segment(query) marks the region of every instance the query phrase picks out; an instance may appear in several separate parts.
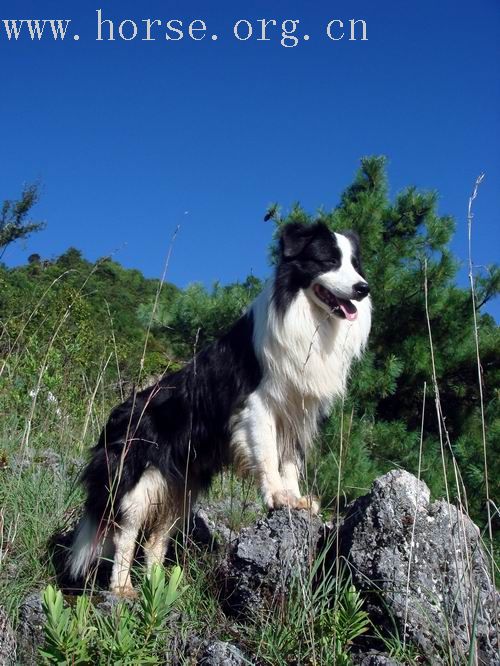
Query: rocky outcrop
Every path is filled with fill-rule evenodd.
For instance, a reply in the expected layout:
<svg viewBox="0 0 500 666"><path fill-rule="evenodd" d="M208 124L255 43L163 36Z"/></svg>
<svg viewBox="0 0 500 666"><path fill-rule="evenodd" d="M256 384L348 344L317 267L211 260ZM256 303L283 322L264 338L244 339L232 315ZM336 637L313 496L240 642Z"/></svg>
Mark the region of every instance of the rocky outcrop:
<svg viewBox="0 0 500 666"><path fill-rule="evenodd" d="M316 556L318 543L324 532L323 522L317 517L312 516L306 511L300 511L281 509L260 520L254 525L243 529L229 551L221 570L221 576L223 587L223 606L226 612L237 617L249 617L273 603L279 602L286 593L292 576L307 576L312 562Z"/></svg>
<svg viewBox="0 0 500 666"><path fill-rule="evenodd" d="M13 666L16 661L16 637L13 628L4 609L0 605L0 666Z"/></svg>
<svg viewBox="0 0 500 666"><path fill-rule="evenodd" d="M360 653L353 655L353 662L354 666L402 666L401 663L383 653L373 650L367 653Z"/></svg>
<svg viewBox="0 0 500 666"><path fill-rule="evenodd" d="M197 663L201 666L244 666L252 663L242 652L239 648L232 644L224 641L215 641L206 645L204 650Z"/></svg>
<svg viewBox="0 0 500 666"><path fill-rule="evenodd" d="M326 549L326 563L347 562L355 585L361 593L378 633L386 639L398 635L399 647L405 643L419 662L434 665L474 663L478 666L499 666L498 622L499 596L490 577L488 560L483 551L479 530L463 512L444 501L431 502L427 486L405 471L393 471L375 481L370 492L349 505L338 530L305 511L278 510L235 533L234 522L227 522L227 508L220 504L216 510L207 503L194 509L193 541L207 545L220 544L212 565L219 567L220 597L235 643L220 640L219 627L211 628L211 640L191 635L188 655L193 663L226 666L254 663L237 644L246 645L244 622L264 616L271 606L285 602L294 578L307 579L312 563L322 549ZM39 593L29 595L20 608L17 636L19 664L36 664L38 648L42 640L43 613ZM364 639L353 648L353 663L362 666L397 666L398 661L390 657L383 640ZM15 649L15 639L9 623L0 609L0 666L11 665ZM175 663L176 654L186 656L187 642L180 639L171 643L168 663ZM97 596L94 602L107 614L117 599L108 593Z"/></svg>
<svg viewBox="0 0 500 666"><path fill-rule="evenodd" d="M19 620L17 630L18 653L17 657L20 664L24 666L37 666L40 662L40 657L37 649L43 644L44 638L44 634L43 629L45 621L45 617L42 606L41 596L41 592L34 592L27 597L21 605L19 612Z"/></svg>
<svg viewBox="0 0 500 666"><path fill-rule="evenodd" d="M226 546L237 539L242 525L247 525L256 521L263 513L261 505L255 502L239 502L230 498L213 501L200 501L195 504L191 513L189 533L190 539L200 546L206 546L212 549L217 549L222 546Z"/></svg>
<svg viewBox="0 0 500 666"><path fill-rule="evenodd" d="M448 663L467 663L471 649L475 652L476 663L490 666L500 663L498 642L500 598L489 575L489 564L482 548L479 530L469 518L457 508L443 501L430 502L430 493L426 485L406 471L391 471L374 482L370 493L349 504L339 532L340 551L350 563L354 584L366 597L371 616L376 626L387 635L397 632L401 641L405 640L416 647L419 653L433 664Z"/></svg>
<svg viewBox="0 0 500 666"><path fill-rule="evenodd" d="M187 664L194 666L251 666L256 664L240 647L230 641L203 638L196 634L191 634L187 636L187 640L180 640L176 642L175 639L171 642L169 654L167 654L165 663L174 666L183 666Z"/></svg>

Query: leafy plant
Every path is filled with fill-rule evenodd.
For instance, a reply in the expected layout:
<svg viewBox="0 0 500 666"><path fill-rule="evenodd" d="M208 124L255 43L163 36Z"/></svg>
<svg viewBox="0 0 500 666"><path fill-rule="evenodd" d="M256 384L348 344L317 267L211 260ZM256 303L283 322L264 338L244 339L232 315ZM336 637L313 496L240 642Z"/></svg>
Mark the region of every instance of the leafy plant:
<svg viewBox="0 0 500 666"><path fill-rule="evenodd" d="M42 605L46 618L46 622L44 627L45 641L45 647L40 649L40 653L48 663L55 664L85 664L90 663L90 648L95 628L89 625L88 621L90 610L90 602L88 597L82 596L78 598L74 610L64 605L63 595L60 590L56 590L52 585L48 585L43 593Z"/></svg>
<svg viewBox="0 0 500 666"><path fill-rule="evenodd" d="M326 550L316 560L306 580L296 577L292 583L290 591L282 606L272 609L259 634L258 649L259 656L268 664L287 664L292 663L331 666L350 666L352 662L350 654L352 646L356 639L366 632L370 624L367 612L363 608L363 602L359 593L352 584L350 577L341 567L337 572L334 566L325 567Z"/></svg>
<svg viewBox="0 0 500 666"><path fill-rule="evenodd" d="M350 662L348 651L354 640L366 632L370 624L367 613L363 608L363 602L359 593L353 585L348 583L343 588L332 609L319 614L316 623L317 633L326 653L331 649L336 658L334 662L339 666L347 666Z"/></svg>
<svg viewBox="0 0 500 666"><path fill-rule="evenodd" d="M183 576L183 572L180 566L176 566L172 569L167 586L164 570L160 565L154 565L150 575L144 578L139 603L140 607L139 620L140 618L139 628L146 640L156 632L160 632L164 626L165 620L174 605L182 593L181 583Z"/></svg>
<svg viewBox="0 0 500 666"><path fill-rule="evenodd" d="M44 629L45 643L39 652L47 664L79 664L108 663L124 665L161 663L162 638L168 633L167 618L183 591L181 585L183 577L182 569L178 566L173 567L167 584L164 568L156 564L149 575L143 581L138 602L132 606L124 601L117 603L110 614L106 615L91 603L91 598L79 595L74 608L65 606L62 593L51 585L44 590L42 603L46 618Z"/></svg>

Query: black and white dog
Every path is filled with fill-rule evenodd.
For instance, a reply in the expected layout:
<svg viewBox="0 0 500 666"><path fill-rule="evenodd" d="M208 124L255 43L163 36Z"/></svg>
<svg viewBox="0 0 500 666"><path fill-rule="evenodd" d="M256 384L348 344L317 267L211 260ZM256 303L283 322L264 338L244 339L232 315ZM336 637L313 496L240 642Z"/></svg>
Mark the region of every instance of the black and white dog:
<svg viewBox="0 0 500 666"><path fill-rule="evenodd" d="M145 534L144 552L148 568L164 559L169 536L179 527L199 491L207 488L213 476L229 463L256 475L266 505L271 509L285 506L319 511L316 500L300 494L299 479L306 452L311 445L321 418L328 413L334 399L344 394L352 360L360 356L368 338L371 322L369 288L362 271L356 233L333 234L324 223L307 224L291 223L282 228L275 277L228 332L200 353L183 369L163 377L157 384L132 396L113 411L82 477L87 493L85 513L77 531L70 555L70 572L75 579L86 573L108 540L115 546L110 590L125 596L133 592L129 573L140 531Z"/></svg>

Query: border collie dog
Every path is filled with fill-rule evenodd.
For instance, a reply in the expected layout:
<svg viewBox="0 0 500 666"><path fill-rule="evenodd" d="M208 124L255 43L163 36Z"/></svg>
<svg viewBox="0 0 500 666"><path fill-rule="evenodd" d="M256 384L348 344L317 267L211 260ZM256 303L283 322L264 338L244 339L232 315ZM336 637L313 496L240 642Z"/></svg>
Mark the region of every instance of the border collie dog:
<svg viewBox="0 0 500 666"><path fill-rule="evenodd" d="M139 534L145 534L144 551L147 568L164 559L169 537L182 524L199 491L209 487L212 477L228 464L255 475L267 508L290 507L319 511L317 500L300 494L299 480L307 450L311 445L320 421L328 414L334 399L344 395L351 362L360 356L367 342L371 323L370 291L361 267L358 236L353 232L332 233L322 221L308 225L289 223L281 231L275 276L231 329L198 354L183 369L164 376L157 384L138 393L113 410L82 476L87 493L85 512L77 530L70 554L70 574L74 580L86 574L94 561L103 551L107 542L115 548L110 589L120 595L133 595L130 572Z"/></svg>

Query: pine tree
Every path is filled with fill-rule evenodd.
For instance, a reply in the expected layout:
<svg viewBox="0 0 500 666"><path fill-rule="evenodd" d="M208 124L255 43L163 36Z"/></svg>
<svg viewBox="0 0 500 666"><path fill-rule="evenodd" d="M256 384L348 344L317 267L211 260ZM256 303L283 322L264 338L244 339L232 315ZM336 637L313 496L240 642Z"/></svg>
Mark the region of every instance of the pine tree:
<svg viewBox="0 0 500 666"><path fill-rule="evenodd" d="M459 265L448 247L455 228L452 217L438 215L436 192L420 192L411 186L389 201L384 158L370 157L362 160L361 167L352 184L342 194L338 207L330 212L321 211L314 219L323 219L335 232L353 228L360 234L364 267L371 289L373 304L373 326L368 349L363 359L352 372L349 394L343 405L337 405L321 437L321 445L313 467L319 470L319 486L325 498L335 498L338 486L347 500L363 492L377 474L399 465L417 473L424 387L427 383L424 427L422 475L436 497L446 493L432 377L431 352L427 322L424 284L428 284L428 308L442 409L451 447L444 441L444 459L451 498L457 495L451 463L454 454L466 486L469 508L476 518L485 516L484 469L480 421L477 369L473 334L473 316L470 292L457 286L456 281ZM500 343L499 330L492 317L479 311L478 315L487 423L487 442L490 470L490 495L498 497L499 483L500 424L498 417L498 388L499 370L497 354ZM478 281L477 302L481 307L499 292L498 268L493 268ZM272 216L278 228L291 221L311 222L313 218L296 204L288 216L282 217L275 205Z"/></svg>
<svg viewBox="0 0 500 666"><path fill-rule="evenodd" d="M224 286L217 282L210 292L200 283L193 283L183 291L178 293L168 302L161 301L155 309L153 319L153 330L165 334L172 348L174 356L177 360L186 360L191 358L195 352L203 348L231 326L243 313L249 304L262 289L262 282L250 274L243 283L235 283ZM139 315L143 322L150 321L154 304L150 302L140 309Z"/></svg>

